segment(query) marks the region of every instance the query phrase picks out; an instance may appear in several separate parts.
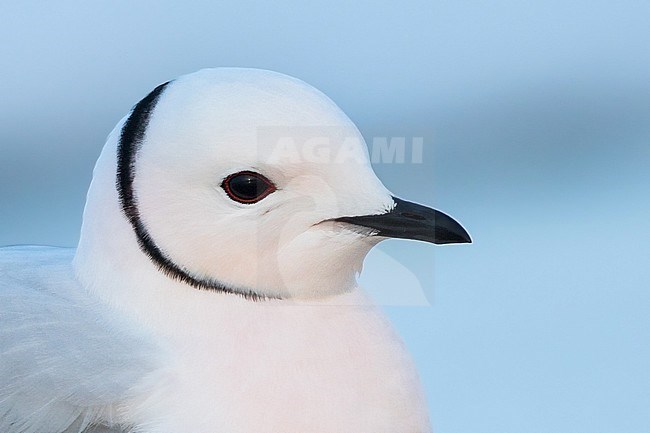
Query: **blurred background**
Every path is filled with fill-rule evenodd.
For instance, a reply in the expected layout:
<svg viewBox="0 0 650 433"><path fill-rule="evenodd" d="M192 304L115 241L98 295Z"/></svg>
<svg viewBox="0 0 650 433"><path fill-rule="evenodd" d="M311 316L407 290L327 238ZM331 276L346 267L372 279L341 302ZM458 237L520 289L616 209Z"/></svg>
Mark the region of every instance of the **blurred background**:
<svg viewBox="0 0 650 433"><path fill-rule="evenodd" d="M376 164L376 172L396 195L435 206L459 219L475 238L473 245L437 247L417 242L387 241L369 256L362 282L370 287L391 282L399 292L399 278L387 278L381 264L386 256L397 261L419 280L430 305L385 307L415 357L427 393L435 430L439 433L650 432L650 199L650 3L643 1L490 1L327 2L199 1L116 1L108 2L0 2L0 245L22 244L76 245L91 170L107 134L130 107L159 83L200 68L219 66L250 66L280 71L303 79L325 92L356 122L369 143L377 137L424 137L423 164Z"/></svg>

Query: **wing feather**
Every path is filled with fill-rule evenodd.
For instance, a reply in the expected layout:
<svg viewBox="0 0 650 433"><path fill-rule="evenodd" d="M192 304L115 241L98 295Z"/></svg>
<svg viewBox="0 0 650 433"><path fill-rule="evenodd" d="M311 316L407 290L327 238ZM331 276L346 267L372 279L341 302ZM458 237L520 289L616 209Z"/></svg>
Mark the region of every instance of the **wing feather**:
<svg viewBox="0 0 650 433"><path fill-rule="evenodd" d="M156 368L157 349L150 338L139 333L115 312L95 300L76 282L71 265L74 250L48 247L10 247L0 249L0 431L4 433L71 433L85 431L119 431L96 425L110 419L117 404L128 396L129 390Z"/></svg>

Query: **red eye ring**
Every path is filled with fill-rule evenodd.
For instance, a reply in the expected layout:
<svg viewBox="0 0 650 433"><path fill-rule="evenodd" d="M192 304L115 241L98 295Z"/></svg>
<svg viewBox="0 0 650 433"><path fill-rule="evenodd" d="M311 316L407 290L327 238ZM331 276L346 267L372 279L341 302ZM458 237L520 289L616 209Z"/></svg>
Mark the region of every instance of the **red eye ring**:
<svg viewBox="0 0 650 433"><path fill-rule="evenodd" d="M260 201L272 193L277 189L273 183L266 177L258 173L248 170L235 173L228 176L224 179L221 185L228 197L234 201L245 204L253 204Z"/></svg>

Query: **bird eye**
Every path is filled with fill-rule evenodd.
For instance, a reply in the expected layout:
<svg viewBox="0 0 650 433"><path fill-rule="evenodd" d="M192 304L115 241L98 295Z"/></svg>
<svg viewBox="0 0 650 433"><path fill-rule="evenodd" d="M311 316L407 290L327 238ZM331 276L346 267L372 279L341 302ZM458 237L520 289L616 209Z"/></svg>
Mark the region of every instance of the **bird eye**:
<svg viewBox="0 0 650 433"><path fill-rule="evenodd" d="M240 203L251 204L258 202L276 190L275 185L269 180L261 174L250 171L242 171L228 176L221 185L226 193L231 199Z"/></svg>

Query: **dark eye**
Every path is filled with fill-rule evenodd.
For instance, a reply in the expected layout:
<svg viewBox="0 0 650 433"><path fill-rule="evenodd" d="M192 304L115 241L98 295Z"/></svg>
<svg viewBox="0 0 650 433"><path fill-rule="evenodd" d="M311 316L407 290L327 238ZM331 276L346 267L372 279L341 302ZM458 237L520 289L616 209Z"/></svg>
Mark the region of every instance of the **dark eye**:
<svg viewBox="0 0 650 433"><path fill-rule="evenodd" d="M241 203L250 204L258 202L276 190L272 182L262 175L251 171L242 171L228 176L223 182L221 186L229 197L233 200Z"/></svg>

